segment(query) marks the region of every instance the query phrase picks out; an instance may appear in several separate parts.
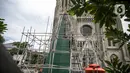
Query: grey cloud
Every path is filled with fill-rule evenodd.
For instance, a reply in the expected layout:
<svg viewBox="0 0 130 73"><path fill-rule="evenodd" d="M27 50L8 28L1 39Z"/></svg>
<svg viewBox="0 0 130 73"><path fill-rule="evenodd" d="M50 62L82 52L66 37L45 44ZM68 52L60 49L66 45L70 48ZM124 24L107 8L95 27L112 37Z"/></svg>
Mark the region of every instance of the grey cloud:
<svg viewBox="0 0 130 73"><path fill-rule="evenodd" d="M0 9L1 9L0 13L0 17L1 17L5 19L5 23L9 24L8 25L7 28L8 26L8 30L5 34L5 38L10 37L9 39L20 39L21 33L24 26L26 26L28 28L32 26L33 28L40 32L44 32L45 31L46 23L47 25L47 20L49 15L48 13L44 13L41 15L42 14L37 14L37 11L33 13L36 13L34 14L30 13L32 12L22 11L22 9L20 9L18 3L20 0L0 0ZM53 16L51 19L52 21Z"/></svg>

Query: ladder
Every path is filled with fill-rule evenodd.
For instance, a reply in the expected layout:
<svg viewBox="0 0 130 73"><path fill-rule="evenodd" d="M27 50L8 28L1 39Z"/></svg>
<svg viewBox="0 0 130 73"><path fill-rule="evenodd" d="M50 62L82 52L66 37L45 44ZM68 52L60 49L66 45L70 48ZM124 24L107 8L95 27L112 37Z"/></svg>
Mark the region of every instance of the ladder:
<svg viewBox="0 0 130 73"><path fill-rule="evenodd" d="M89 64L95 63L98 64L98 57L97 56L96 48L94 44L96 44L94 43L95 41L93 40L93 38L90 37L90 38L89 37L86 39L85 43L81 52L82 53L82 57L84 57L85 58L85 62L86 62L85 66L88 66ZM85 56L85 57L84 56Z"/></svg>
<svg viewBox="0 0 130 73"><path fill-rule="evenodd" d="M89 37L87 37L85 41L80 41L74 40L74 43L71 49L71 58L70 56L71 62L70 60L71 64L71 66L70 64L72 71L71 73L84 73L83 67L84 68L86 66L87 66L92 63L94 63L98 64L98 60L95 44L95 39L94 41L92 36Z"/></svg>
<svg viewBox="0 0 130 73"><path fill-rule="evenodd" d="M77 46L79 45L79 41L74 40L73 46L72 46L71 50L71 54L69 55L71 55L70 59L72 60L70 61L71 67L71 73L83 73L82 59L83 58L79 58L81 57L81 52L80 52L82 48L82 47Z"/></svg>

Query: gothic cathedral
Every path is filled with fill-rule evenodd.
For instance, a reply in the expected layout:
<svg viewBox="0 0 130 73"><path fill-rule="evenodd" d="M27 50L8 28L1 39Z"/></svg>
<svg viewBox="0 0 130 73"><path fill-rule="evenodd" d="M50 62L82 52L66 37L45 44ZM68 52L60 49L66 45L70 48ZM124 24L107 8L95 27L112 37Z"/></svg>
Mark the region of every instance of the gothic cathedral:
<svg viewBox="0 0 130 73"><path fill-rule="evenodd" d="M100 66L104 67L106 66L103 60L109 60L116 55L120 58L119 59L126 63L130 62L130 56L126 48L128 47L125 45L121 48L123 49L119 49L119 42L118 44L114 44L113 41L109 41L105 36L104 31L105 31L104 27L102 28L99 27L99 24L94 24L93 21L93 16L89 14L85 14L85 13L81 16L80 17L67 15L69 14L66 12L71 8L72 4L70 0L56 0L56 5L54 17L53 30L52 41L51 46L50 53L47 60L47 64L50 65L50 66L42 70L45 72L50 73L81 73L83 67L87 67L87 65L95 63L100 65ZM117 17L117 22L116 27L121 30L123 30L121 22L122 21L118 18Z"/></svg>

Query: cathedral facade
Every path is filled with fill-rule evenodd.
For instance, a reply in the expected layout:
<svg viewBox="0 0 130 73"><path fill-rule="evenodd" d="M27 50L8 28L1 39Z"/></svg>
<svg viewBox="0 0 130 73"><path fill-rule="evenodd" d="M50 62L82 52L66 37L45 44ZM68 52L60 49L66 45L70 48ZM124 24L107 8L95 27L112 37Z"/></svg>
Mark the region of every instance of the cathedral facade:
<svg viewBox="0 0 130 73"><path fill-rule="evenodd" d="M75 16L70 16L67 12L71 7L72 6L73 6L70 0L57 0L56 3L56 5L54 17L53 30L52 40L50 54L51 53L49 56L50 59L47 61L51 60L51 62L47 64L51 65L51 67L49 68L52 68L52 64L55 65L60 65L59 67L54 70L54 69L47 69L52 71L49 72L54 73L62 72L60 68L61 68L61 65L64 72L65 73L72 72L76 73L77 70L80 73L81 73L83 67L87 67L90 64L96 63L103 67L107 66L106 65L104 62L104 60L109 60L116 55L117 55L120 60L126 63L129 62L130 62L130 58L129 54L127 50L127 46L125 44L120 50L119 47L119 43L115 44L114 45L113 41L109 41L105 36L104 31L105 33L105 30L104 25L101 29L99 26L99 24L95 24L93 21L93 16L89 14L83 13L83 15L79 17ZM118 29L123 30L122 26L121 21L118 17L116 26ZM66 69L68 69L68 71L64 71ZM67 65L62 65L64 63ZM53 51L53 53L52 53L51 51ZM59 68L60 70L57 69ZM66 48L63 48L64 47ZM61 54L58 54L59 53ZM63 55L65 56L62 56Z"/></svg>

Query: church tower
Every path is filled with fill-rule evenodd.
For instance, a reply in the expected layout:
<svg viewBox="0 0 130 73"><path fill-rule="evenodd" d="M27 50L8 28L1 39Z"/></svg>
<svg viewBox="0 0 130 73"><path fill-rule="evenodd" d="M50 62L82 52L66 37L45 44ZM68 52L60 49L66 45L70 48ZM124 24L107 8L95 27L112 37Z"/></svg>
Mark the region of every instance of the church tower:
<svg viewBox="0 0 130 73"><path fill-rule="evenodd" d="M98 64L103 67L106 66L103 60L108 60L115 55L116 55L124 62L128 62L130 57L126 48L127 48L126 44L122 49L117 48L119 47L119 44L115 44L111 41L107 40L104 33L105 29L99 27L99 24L94 24L93 21L93 16L89 14L85 14L85 13L81 16L80 17L68 15L67 10L69 10L72 5L71 1L69 0L57 0L56 3L56 4L53 27L52 40L51 44L50 51L47 58L46 59L45 66L44 64L43 71L45 73L83 73L83 68L89 65L94 63ZM121 20L117 18L117 22L116 27L119 29L123 30L122 27Z"/></svg>

